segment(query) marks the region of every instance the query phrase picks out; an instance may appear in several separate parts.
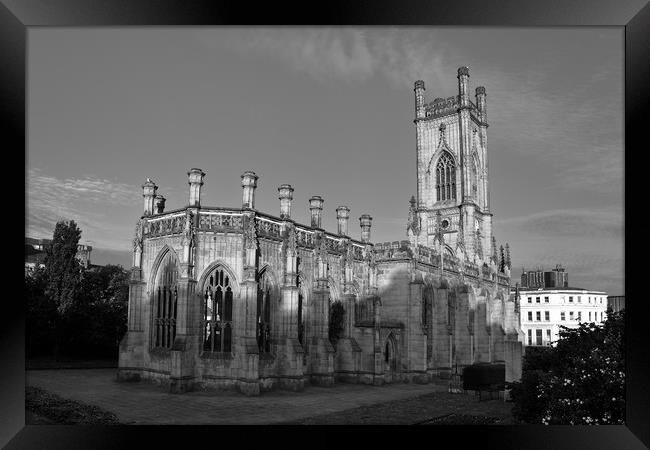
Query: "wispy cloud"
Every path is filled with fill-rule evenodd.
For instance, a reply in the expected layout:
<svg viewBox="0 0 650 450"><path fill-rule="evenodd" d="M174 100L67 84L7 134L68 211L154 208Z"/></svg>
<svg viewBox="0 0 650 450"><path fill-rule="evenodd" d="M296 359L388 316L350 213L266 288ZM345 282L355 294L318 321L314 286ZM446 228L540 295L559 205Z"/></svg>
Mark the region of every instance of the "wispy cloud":
<svg viewBox="0 0 650 450"><path fill-rule="evenodd" d="M226 34L217 44L213 33L205 31L198 31L195 37L208 46L224 44L237 52L248 54L252 53L259 57L267 57L278 58L286 63L293 69L307 74L320 81L342 80L346 82L363 81L380 74L398 87L411 87L415 79L421 78L433 82L444 80L443 49L430 41L430 31L427 39L421 39L422 32L414 30L380 29L337 28L257 28L234 34Z"/></svg>
<svg viewBox="0 0 650 450"><path fill-rule="evenodd" d="M515 276L519 276L521 267L529 269L539 267L549 269L559 263L566 267L570 275L570 285L603 290L607 292L620 293L624 288L623 218L621 213L607 209L588 210L582 209L571 210L557 209L497 221L498 235L507 236L511 250Z"/></svg>
<svg viewBox="0 0 650 450"><path fill-rule="evenodd" d="M516 72L506 71L497 63L482 61L479 84L487 86L492 140L498 145L549 165L549 185L616 195L621 194L623 185L622 70L617 71L609 61L591 69L589 74L579 73L580 83L569 89L563 85L565 79L559 74L568 69L552 59L528 68L522 68ZM284 62L293 70L304 73L320 81L353 83L367 80L373 77L382 77L399 89L412 87L415 80L424 79L432 95L454 95L456 82L454 62L461 61L471 66L477 59L477 55L468 53L445 37L445 31L396 28L256 28L234 33L224 33L218 41L211 32L198 31L196 35L203 44L225 46L234 51L259 58L275 58ZM550 81L555 77L561 81Z"/></svg>
<svg viewBox="0 0 650 450"><path fill-rule="evenodd" d="M624 226L622 214L608 210L558 209L557 210L543 211L524 216L498 220L498 225L504 229L517 230L543 237L601 237L622 238Z"/></svg>
<svg viewBox="0 0 650 450"><path fill-rule="evenodd" d="M113 222L110 212L117 208L132 207L137 204L139 187L89 176L61 179L47 175L39 168L32 168L28 171L26 182L27 233L36 237L50 237L58 220L76 220L83 232L82 240L92 240L95 244L106 248L123 250L129 246L128 242L130 230L125 230L123 225Z"/></svg>

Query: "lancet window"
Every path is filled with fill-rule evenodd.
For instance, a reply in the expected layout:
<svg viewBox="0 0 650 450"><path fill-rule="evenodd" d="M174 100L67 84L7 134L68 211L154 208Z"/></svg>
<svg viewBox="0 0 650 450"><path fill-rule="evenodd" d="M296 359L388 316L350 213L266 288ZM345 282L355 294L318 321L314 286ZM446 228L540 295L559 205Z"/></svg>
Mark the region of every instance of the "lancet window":
<svg viewBox="0 0 650 450"><path fill-rule="evenodd" d="M232 352L232 326L233 292L230 277L223 269L217 268L213 272L209 277L207 281L207 285L204 290L204 324L205 322L203 350L206 352Z"/></svg>
<svg viewBox="0 0 650 450"><path fill-rule="evenodd" d="M171 349L176 333L176 322L178 299L178 290L177 286L178 274L178 266L177 259L172 252L167 252L160 264L154 290L154 322L153 326L154 332L154 347Z"/></svg>
<svg viewBox="0 0 650 450"><path fill-rule="evenodd" d="M447 200L456 198L456 171L453 159L449 153L443 152L436 165L436 200L439 201Z"/></svg>
<svg viewBox="0 0 650 450"><path fill-rule="evenodd" d="M259 275L258 282L257 307L257 339L259 350L263 352L270 352L271 314L271 308L273 303L272 299L273 295L273 289L268 272L265 270Z"/></svg>

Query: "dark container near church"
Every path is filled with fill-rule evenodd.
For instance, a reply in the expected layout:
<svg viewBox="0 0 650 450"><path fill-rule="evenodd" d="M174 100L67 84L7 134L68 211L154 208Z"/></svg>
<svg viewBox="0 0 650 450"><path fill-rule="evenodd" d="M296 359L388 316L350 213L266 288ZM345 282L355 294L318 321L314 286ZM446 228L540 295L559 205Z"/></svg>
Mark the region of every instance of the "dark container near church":
<svg viewBox="0 0 650 450"><path fill-rule="evenodd" d="M465 367L463 371L463 389L468 390L483 391L504 389L505 385L505 363L479 363Z"/></svg>

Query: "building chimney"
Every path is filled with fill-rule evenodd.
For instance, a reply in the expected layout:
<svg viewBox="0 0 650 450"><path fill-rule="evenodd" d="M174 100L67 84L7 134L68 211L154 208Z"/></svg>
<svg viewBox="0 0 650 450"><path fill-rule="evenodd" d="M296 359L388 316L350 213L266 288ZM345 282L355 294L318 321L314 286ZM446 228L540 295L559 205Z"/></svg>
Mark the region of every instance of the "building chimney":
<svg viewBox="0 0 650 450"><path fill-rule="evenodd" d="M154 202L155 214L161 214L164 212L165 204L166 200L164 196L160 195L156 195L154 198Z"/></svg>
<svg viewBox="0 0 650 450"><path fill-rule="evenodd" d="M342 236L348 236L348 225L349 215L350 209L346 206L339 206L336 210L337 215L338 229L338 234Z"/></svg>
<svg viewBox="0 0 650 450"><path fill-rule="evenodd" d="M370 232L372 220L371 216L367 214L364 214L359 218L361 230L361 241L367 244L370 240Z"/></svg>
<svg viewBox="0 0 650 450"><path fill-rule="evenodd" d="M190 187L189 194L189 206L194 207L200 207L200 194L201 188L205 174L201 169L196 168L192 168L188 173L188 183Z"/></svg>
<svg viewBox="0 0 650 450"><path fill-rule="evenodd" d="M243 194L243 208L247 208L254 209L255 199L255 190L257 186L257 181L259 177L252 171L246 171L241 176L242 180Z"/></svg>
<svg viewBox="0 0 650 450"><path fill-rule="evenodd" d="M278 188L280 203L280 217L283 219L290 219L291 213L291 204L292 202L294 189L288 184L283 184Z"/></svg>
<svg viewBox="0 0 650 450"><path fill-rule="evenodd" d="M319 196L312 196L309 200L309 207L311 214L311 226L315 228L321 228L321 222L322 212L324 200Z"/></svg>
<svg viewBox="0 0 650 450"><path fill-rule="evenodd" d="M147 178L146 182L142 186L143 190L144 204L144 215L147 216L153 215L154 211L154 200L158 187L151 179Z"/></svg>

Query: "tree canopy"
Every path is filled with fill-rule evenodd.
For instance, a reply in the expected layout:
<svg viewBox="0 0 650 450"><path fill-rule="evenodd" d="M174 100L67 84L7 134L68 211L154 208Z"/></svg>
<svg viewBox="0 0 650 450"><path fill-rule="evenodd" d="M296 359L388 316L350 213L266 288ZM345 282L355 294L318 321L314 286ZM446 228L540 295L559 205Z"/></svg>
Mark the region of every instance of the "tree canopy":
<svg viewBox="0 0 650 450"><path fill-rule="evenodd" d="M76 257L79 240L81 236L81 231L75 222L71 220L57 222L51 244L47 247L44 261L46 286L45 292L55 304L59 312L63 314L74 305L81 279L81 266Z"/></svg>
<svg viewBox="0 0 650 450"><path fill-rule="evenodd" d="M617 312L608 309L606 321L602 324L582 323L576 329L562 327L557 346L545 349L528 348L526 352L521 383L515 383L512 392L514 402L513 413L518 419L530 423L555 424L623 424L625 417L625 388L624 311Z"/></svg>
<svg viewBox="0 0 650 450"><path fill-rule="evenodd" d="M85 268L76 260L77 246L82 232L73 221L61 221L56 224L51 245L47 247L44 266L25 276L26 298L26 348L28 356L44 355L89 356L116 356L120 339L126 331L128 302L128 272L118 265L97 266Z"/></svg>

